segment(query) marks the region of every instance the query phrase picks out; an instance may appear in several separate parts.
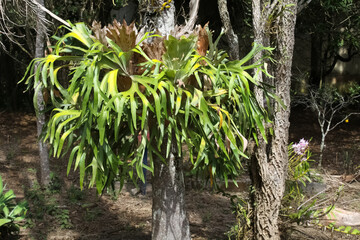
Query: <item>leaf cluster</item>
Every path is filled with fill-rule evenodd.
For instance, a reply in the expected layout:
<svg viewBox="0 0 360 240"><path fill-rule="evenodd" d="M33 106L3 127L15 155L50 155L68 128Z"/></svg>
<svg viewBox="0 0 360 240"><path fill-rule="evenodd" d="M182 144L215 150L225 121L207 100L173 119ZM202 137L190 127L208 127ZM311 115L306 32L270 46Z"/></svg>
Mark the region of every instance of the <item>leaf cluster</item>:
<svg viewBox="0 0 360 240"><path fill-rule="evenodd" d="M4 238L11 234L19 232L20 228L18 223L24 219L28 209L27 202L25 201L18 203L14 202L16 197L13 192L13 190L5 191L2 180L0 175L0 238Z"/></svg>
<svg viewBox="0 0 360 240"><path fill-rule="evenodd" d="M299 30L307 32L311 34L321 36L323 41L327 44L326 51L327 58L337 53L341 47L347 47L357 52L360 47L360 43L359 39L360 34L359 30L360 22L360 4L358 1L348 0L321 0L319 1L312 1L306 9L300 14L299 19L300 24Z"/></svg>
<svg viewBox="0 0 360 240"><path fill-rule="evenodd" d="M189 154L189 161L198 171L209 171L213 177L219 176L226 181L236 175L241 168L241 158L247 157L245 153L248 138L256 136L255 128L259 128L265 138L264 122L269 121L266 110L258 104L251 89L251 84L260 85L256 79L257 73L264 70L261 62L250 63L254 55L260 51L272 50L255 44L250 53L241 60L229 61L225 53L217 50L212 40L210 32L200 27L201 34L206 33L207 37L200 37L200 31L179 39L171 36L167 39L161 36L148 33L140 35L133 25L115 23L103 28L96 24L90 29L82 23L72 24L67 34L59 38L53 53L43 58L34 60L28 67L27 85L33 88L39 85L50 90L50 102L51 116L44 131L44 140L49 140L56 158L70 151L67 173L73 167L80 170L80 187L88 179L90 186L96 185L99 194L115 180L119 180L122 186L127 177L133 179L137 176L144 181L143 168L153 172L152 158L157 157L166 163L172 141L176 142L179 158ZM70 72L67 84L60 84L57 72L66 67ZM142 159L147 148L150 159L149 165L144 165ZM86 172L90 172L90 179L86 178Z"/></svg>

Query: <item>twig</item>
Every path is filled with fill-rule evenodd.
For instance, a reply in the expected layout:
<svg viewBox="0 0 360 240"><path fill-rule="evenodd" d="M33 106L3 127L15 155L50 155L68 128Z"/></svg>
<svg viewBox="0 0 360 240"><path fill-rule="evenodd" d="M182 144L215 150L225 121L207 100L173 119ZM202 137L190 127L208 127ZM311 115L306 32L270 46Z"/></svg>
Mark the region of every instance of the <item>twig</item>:
<svg viewBox="0 0 360 240"><path fill-rule="evenodd" d="M319 195L326 191L327 190L329 189L327 188L323 190L313 196L300 205L297 209L298 210L307 203L314 199L315 198Z"/></svg>
<svg viewBox="0 0 360 240"><path fill-rule="evenodd" d="M49 14L50 16L60 22L69 27L71 27L69 23L64 20L56 15L46 8L40 4L35 0L32 0L32 2L42 10Z"/></svg>

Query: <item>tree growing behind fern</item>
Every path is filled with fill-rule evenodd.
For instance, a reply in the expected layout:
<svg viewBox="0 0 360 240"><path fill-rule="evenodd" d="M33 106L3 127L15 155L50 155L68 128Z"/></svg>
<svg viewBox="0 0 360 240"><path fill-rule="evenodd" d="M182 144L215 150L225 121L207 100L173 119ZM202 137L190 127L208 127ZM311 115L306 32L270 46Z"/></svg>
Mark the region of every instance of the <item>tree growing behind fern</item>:
<svg viewBox="0 0 360 240"><path fill-rule="evenodd" d="M255 44L250 53L240 60L228 61L226 53L216 48L217 40L213 42L211 32L205 28L199 27L192 33L179 39L171 36L165 37L149 33L139 34L133 25L120 24L114 20L114 24L103 28L95 22L90 30L84 23L71 24L67 34L59 38L51 54L33 61L28 68L26 82L31 89L41 83L49 92L50 102L47 109L50 109L50 117L44 130L43 141L49 141L52 147L52 154L58 158L69 152L67 173L72 169L79 170L81 188L86 184L90 187L95 186L100 194L117 180L122 188L126 178L144 180L143 167L153 173L153 239L162 238L155 233L169 224L179 231L165 234L175 234L183 239L190 239L183 197L184 190L183 167L183 157L186 153L190 156L189 161L195 170L208 173L216 184L216 179L223 179L226 183L235 177L242 168L241 159L246 157L245 152L249 138L253 137L257 139L255 128L259 128L261 133L265 137L264 123L269 121L266 110L260 107L255 98L251 89L251 84L261 86L256 78L257 72L266 72L262 67L263 59L253 64L252 57L259 52L272 50ZM65 84L60 84L58 74L61 69L68 69L70 73ZM180 208L168 209L161 208L170 200ZM142 159L147 149L150 160L149 165L144 165ZM34 65L39 64L35 72ZM267 96L272 94L265 92Z"/></svg>

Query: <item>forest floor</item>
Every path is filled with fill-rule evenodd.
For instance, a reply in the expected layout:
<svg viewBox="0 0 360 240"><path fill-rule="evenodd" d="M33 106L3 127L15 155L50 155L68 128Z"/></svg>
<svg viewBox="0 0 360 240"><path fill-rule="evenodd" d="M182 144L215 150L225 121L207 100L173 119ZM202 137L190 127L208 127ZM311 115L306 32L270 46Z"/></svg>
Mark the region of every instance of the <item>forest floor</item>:
<svg viewBox="0 0 360 240"><path fill-rule="evenodd" d="M51 169L54 175L50 190L42 190L37 183L40 173L36 137L36 122L34 114L0 112L0 174L7 189L13 189L18 201L25 199L29 202L30 207L27 220L23 223L27 227L22 229L17 239L72 239L107 239L142 240L151 239L151 188L145 196L140 194L134 195L134 186L127 184L121 193L106 193L99 197L94 189L79 190L78 185L79 180L77 171L66 176L67 159L51 159ZM360 183L355 180L351 184L348 180L357 171L356 167L360 165L360 117L353 117L330 133L326 141L326 148L324 156L323 168L318 171L328 188L327 193L334 194L340 185L344 185L343 191L336 204L343 209L360 212ZM186 178L187 185L186 202L193 239L228 239L225 233L237 222L232 212L230 198L208 188L203 189L192 179ZM300 109L294 109L291 116L290 141L297 142L302 138L311 139L310 146L313 156L315 166L319 155L320 131L316 121L311 112ZM298 239L358 239L358 236L352 236L341 233L335 233L323 232L319 226L311 226L315 233L302 229L296 231L304 236L311 234L313 238L301 238ZM248 177L244 175L240 189L231 188L226 191L246 199L249 185ZM290 226L285 224L282 229L285 233ZM323 235L330 238L314 238Z"/></svg>

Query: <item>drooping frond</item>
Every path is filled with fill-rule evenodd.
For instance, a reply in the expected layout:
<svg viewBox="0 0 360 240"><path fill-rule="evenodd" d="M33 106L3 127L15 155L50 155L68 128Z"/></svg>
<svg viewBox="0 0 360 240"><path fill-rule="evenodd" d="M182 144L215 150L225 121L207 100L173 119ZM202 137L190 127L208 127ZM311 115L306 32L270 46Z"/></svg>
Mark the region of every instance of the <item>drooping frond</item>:
<svg viewBox="0 0 360 240"><path fill-rule="evenodd" d="M263 70L260 63L250 64L252 55L258 51L270 49L255 45L253 51L243 59L235 61L228 61L225 53L215 49L210 34L200 27L196 35L178 38L170 36L166 39L155 35L145 34L142 40L152 36L153 41L136 41L137 33L133 25L115 23L102 29L98 23L94 23L91 31L82 23L71 25L70 32L60 38L53 53L44 58L35 60L29 67L30 77L26 82L34 87L39 83L50 90L52 113L47 126L45 139L48 139L53 149L53 154L58 157L70 150L68 172L72 167L79 169L81 187L85 179L86 170L91 173L90 186L95 185L100 193L117 178L123 183L125 176L134 177L134 169L143 180L143 167L153 172L151 160L149 166L144 166L142 159L147 148L151 159L155 156L165 159L169 153L171 141L163 142L166 136L175 136L176 142L180 156L189 155L188 161L199 171L211 171L213 176L218 176L226 180L236 175L241 167L241 158L246 156L247 139L255 133L254 128L259 127L265 137L263 122L268 120L266 112L256 101L249 84L259 84L252 74L254 69ZM61 85L57 79L58 71L64 67L71 70L66 86ZM39 63L38 70L32 74L35 61ZM159 155L166 148L166 156ZM56 96L55 90L61 94Z"/></svg>

